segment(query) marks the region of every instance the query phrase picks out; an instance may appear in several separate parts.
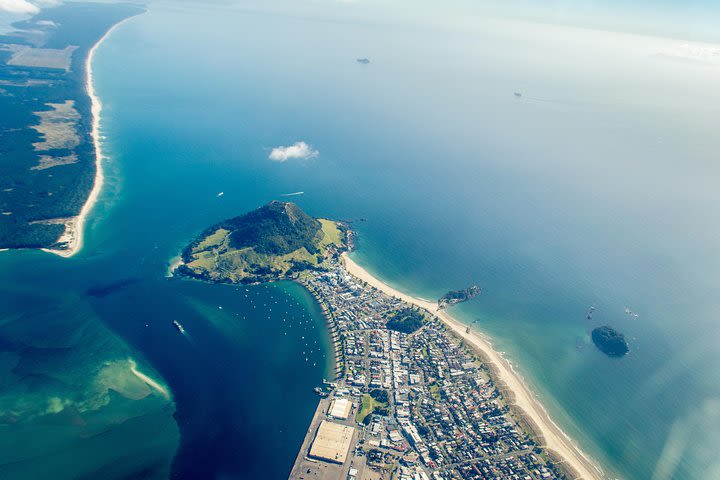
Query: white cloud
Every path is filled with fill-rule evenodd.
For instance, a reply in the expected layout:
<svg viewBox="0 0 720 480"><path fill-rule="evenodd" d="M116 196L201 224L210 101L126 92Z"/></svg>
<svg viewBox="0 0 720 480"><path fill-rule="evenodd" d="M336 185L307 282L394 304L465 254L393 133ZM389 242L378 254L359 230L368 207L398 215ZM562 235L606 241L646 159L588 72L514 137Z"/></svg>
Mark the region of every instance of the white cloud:
<svg viewBox="0 0 720 480"><path fill-rule="evenodd" d="M40 9L35 5L25 0L0 0L0 11L12 13L27 14L33 14L38 13Z"/></svg>
<svg viewBox="0 0 720 480"><path fill-rule="evenodd" d="M691 61L716 64L720 62L720 48L713 45L701 44L692 44L686 43L684 44L676 45L660 54L662 56Z"/></svg>
<svg viewBox="0 0 720 480"><path fill-rule="evenodd" d="M36 22L36 24L39 26L43 26L52 27L54 28L58 26L59 25L55 22L50 20L41 20Z"/></svg>
<svg viewBox="0 0 720 480"><path fill-rule="evenodd" d="M18 14L36 14L43 8L56 6L62 3L62 0L0 0L0 12L6 12Z"/></svg>
<svg viewBox="0 0 720 480"><path fill-rule="evenodd" d="M280 162L284 162L290 159L303 159L314 158L318 156L319 152L303 141L301 141L289 146L282 146L273 148L269 155L269 160Z"/></svg>

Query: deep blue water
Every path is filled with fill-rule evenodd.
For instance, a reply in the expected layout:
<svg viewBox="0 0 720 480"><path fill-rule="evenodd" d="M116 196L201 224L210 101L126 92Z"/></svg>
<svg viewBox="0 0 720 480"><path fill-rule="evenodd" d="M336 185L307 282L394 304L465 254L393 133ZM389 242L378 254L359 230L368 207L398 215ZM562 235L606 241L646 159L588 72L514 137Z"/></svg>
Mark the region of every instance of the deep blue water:
<svg viewBox="0 0 720 480"><path fill-rule="evenodd" d="M720 256L717 150L718 94L711 86L719 77L715 67L674 55L688 50L672 41L546 26L464 22L448 29L441 18L405 19L360 6L224 8L154 4L148 13L127 23L99 49L96 64L97 89L104 103L102 128L109 157L106 188L89 224L86 247L78 257L66 261L39 253L11 253L0 258L4 280L26 291L84 292L88 287L127 278L138 281L106 297L87 299L99 319L139 353L173 391L181 440L173 466L178 475L229 478L282 478L287 474L316 403L311 390L327 370L320 350L305 362L307 348L326 342L316 305L296 284L244 289L164 279L167 264L194 235L216 221L245 212L287 192L305 191L292 199L313 215L352 220L360 235L356 260L398 288L429 299L476 281L484 288L481 297L456 309L457 315L488 334L530 383L559 424L610 472L625 478L712 478L720 472L713 447L720 436L720 369L717 284ZM589 329L608 322L630 338L631 354L621 360L605 358L589 343ZM303 140L320 150L317 159L269 162L270 148ZM176 318L188 329L187 339L171 327ZM589 305L598 306L592 323L584 318ZM640 314L636 319L623 313L625 306ZM370 57L370 65L357 64L356 57Z"/></svg>

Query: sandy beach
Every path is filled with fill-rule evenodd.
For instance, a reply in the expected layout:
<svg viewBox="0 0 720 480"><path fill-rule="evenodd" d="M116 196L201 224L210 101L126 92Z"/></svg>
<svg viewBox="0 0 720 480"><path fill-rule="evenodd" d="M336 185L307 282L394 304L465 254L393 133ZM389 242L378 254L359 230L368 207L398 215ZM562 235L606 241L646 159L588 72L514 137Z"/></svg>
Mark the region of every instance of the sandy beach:
<svg viewBox="0 0 720 480"><path fill-rule="evenodd" d="M96 172L92 189L78 216L69 219L65 224L65 231L58 241L68 246L62 249L41 249L44 251L64 257L71 257L80 251L83 245L84 229L87 218L98 198L104 182L102 148L99 131L100 127L100 116L102 109L101 100L97 97L94 87L92 69L92 63L97 47L103 43L112 33L117 28L132 17L129 17L111 27L100 40L93 45L88 54L86 61L86 87L88 95L91 100L91 107L92 123L91 134L94 144Z"/></svg>
<svg viewBox="0 0 720 480"><path fill-rule="evenodd" d="M343 254L343 259L348 272L383 292L424 309L437 316L460 337L481 354L494 372L494 379L498 385L504 386L510 393L509 401L525 416L536 431L542 437L541 443L555 454L561 461L581 478L589 480L604 478L602 470L580 450L578 446L552 421L546 411L518 374L512 368L508 361L499 354L486 339L474 332L466 333L466 326L459 322L444 310L438 311L437 304L405 294L377 279L352 260L347 254Z"/></svg>

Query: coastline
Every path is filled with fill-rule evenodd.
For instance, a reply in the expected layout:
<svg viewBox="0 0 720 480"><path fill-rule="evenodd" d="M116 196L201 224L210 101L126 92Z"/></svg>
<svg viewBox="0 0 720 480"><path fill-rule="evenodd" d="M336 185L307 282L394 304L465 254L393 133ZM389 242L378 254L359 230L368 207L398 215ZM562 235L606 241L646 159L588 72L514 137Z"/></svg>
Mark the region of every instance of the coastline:
<svg viewBox="0 0 720 480"><path fill-rule="evenodd" d="M303 287L315 300L321 308L322 314L325 319L326 323L327 332L329 336L333 351L331 373L332 371L331 380L335 381L342 375L345 369L344 355L342 350L341 341L338 334L338 328L334 317L322 296L317 293L306 281L300 280L293 280Z"/></svg>
<svg viewBox="0 0 720 480"><path fill-rule="evenodd" d="M579 448L552 420L546 410L506 359L501 356L485 338L474 332L466 333L466 326L454 318L446 311L437 309L437 304L405 294L386 284L372 275L352 260L347 253L343 253L342 257L345 268L350 274L387 294L419 307L438 317L457 336L465 341L481 355L492 370L498 386L510 393L508 400L512 403L539 437L540 443L562 460L563 467L571 471L578 478L600 480L604 478L602 470L589 458Z"/></svg>
<svg viewBox="0 0 720 480"><path fill-rule="evenodd" d="M175 276L175 272L180 266L184 264L183 258L181 254L177 256L172 258L168 263L168 268L165 277L167 278L171 278Z"/></svg>
<svg viewBox="0 0 720 480"><path fill-rule="evenodd" d="M86 90L91 102L91 112L92 120L91 135L94 147L96 172L92 189L79 214L66 222L64 232L58 240L68 246L62 249L52 248L43 248L40 250L66 258L72 257L82 249L85 224L88 216L98 199L104 182L103 159L102 147L99 133L100 125L100 116L102 109L102 104L95 91L92 72L92 62L97 48L121 25L132 17L128 17L113 25L90 49L85 62L86 78Z"/></svg>

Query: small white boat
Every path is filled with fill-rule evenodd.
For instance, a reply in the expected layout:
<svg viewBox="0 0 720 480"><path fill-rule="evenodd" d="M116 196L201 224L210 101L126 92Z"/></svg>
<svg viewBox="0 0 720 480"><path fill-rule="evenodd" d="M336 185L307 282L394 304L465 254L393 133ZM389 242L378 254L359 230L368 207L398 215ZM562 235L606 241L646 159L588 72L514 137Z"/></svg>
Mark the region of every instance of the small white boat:
<svg viewBox="0 0 720 480"><path fill-rule="evenodd" d="M176 320L173 320L173 324L180 333L184 335L186 332L182 325Z"/></svg>

